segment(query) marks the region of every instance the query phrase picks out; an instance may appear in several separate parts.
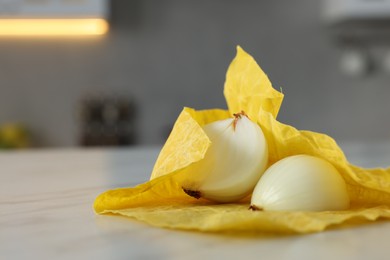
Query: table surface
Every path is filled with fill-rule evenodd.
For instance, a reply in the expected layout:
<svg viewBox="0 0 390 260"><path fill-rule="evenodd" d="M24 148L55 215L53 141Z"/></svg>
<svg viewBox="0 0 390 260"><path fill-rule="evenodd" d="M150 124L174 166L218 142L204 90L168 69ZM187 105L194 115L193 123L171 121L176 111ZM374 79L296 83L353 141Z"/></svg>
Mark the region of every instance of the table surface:
<svg viewBox="0 0 390 260"><path fill-rule="evenodd" d="M126 149L80 149L34 150L7 152L0 152L0 259L233 259L312 259L388 259L388 241L390 241L390 222L384 221L352 228L334 229L316 234L288 236L259 236L249 237L171 230L152 227L132 219L118 216L101 216L94 213L92 207L94 199L98 194L110 188L132 186L147 180L159 151L159 147L135 147ZM390 165L390 143L346 143L341 145L350 161L355 164L366 167L386 167Z"/></svg>

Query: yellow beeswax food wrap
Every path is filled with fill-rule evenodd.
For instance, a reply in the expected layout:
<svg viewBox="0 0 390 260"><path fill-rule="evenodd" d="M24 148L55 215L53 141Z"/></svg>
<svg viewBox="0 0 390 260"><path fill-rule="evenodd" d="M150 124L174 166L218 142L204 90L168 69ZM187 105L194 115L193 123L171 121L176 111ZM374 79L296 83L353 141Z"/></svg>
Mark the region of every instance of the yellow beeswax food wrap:
<svg viewBox="0 0 390 260"><path fill-rule="evenodd" d="M179 116L170 135L155 164L150 181L132 188L122 188L108 191L98 196L94 205L95 211L100 214L118 214L140 220L155 226L170 228L214 232L263 232L286 233L305 233L321 231L326 228L350 224L364 223L382 218L390 218L390 169L363 169L350 164L333 139L326 135L308 131L299 131L291 126L280 123L276 119L284 95L272 88L268 78L252 57L238 46L237 53L227 72L224 91L229 111L219 109L198 111L186 107ZM197 200L184 193L180 184L189 174L193 174L190 165L202 159L211 143L201 127L207 123L226 118L241 110L245 111L250 118L261 126L267 140L269 149L269 165L285 157L297 154L306 154L321 157L332 163L339 171L346 182L351 200L351 209L346 211L310 212L281 212L253 211L248 210L250 197L234 204L218 204L201 199Z"/></svg>

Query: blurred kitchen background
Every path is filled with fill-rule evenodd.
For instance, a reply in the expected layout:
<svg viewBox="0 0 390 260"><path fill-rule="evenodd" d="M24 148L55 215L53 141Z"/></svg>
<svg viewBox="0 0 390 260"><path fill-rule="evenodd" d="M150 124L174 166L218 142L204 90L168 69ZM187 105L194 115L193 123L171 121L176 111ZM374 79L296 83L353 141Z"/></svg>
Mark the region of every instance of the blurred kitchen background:
<svg viewBox="0 0 390 260"><path fill-rule="evenodd" d="M142 0L97 1L104 10L99 14L108 21L109 29L104 35L69 37L0 36L0 138L2 148L23 147L55 147L133 145L146 145L163 144L176 118L185 105L197 109L226 108L223 91L226 70L234 57L236 45L240 45L255 58L270 78L275 88L284 90L285 98L279 116L280 121L296 127L329 134L338 141L390 141L390 1L346 0L339 1L325 0L321 1L303 0L288 1L228 0L166 0L162 1ZM65 5L89 5L87 0L0 0L0 32L2 17L8 18L19 13L22 5L46 5L55 2Z"/></svg>

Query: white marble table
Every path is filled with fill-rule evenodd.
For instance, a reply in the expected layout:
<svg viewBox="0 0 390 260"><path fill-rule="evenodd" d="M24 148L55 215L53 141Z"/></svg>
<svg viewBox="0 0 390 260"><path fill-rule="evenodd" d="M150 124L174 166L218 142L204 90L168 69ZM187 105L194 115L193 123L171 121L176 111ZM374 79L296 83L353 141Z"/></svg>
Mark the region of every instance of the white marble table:
<svg viewBox="0 0 390 260"><path fill-rule="evenodd" d="M130 149L89 149L37 150L13 152L0 152L0 259L329 259L389 259L390 220L355 228L330 230L325 232L308 235L276 237L240 237L160 229L123 217L95 215L92 209L94 198L100 193L110 188L125 186L132 186L147 180L158 152L158 148L148 148L141 147ZM342 145L347 155L353 163L368 167L390 165L390 143L364 144L351 143Z"/></svg>

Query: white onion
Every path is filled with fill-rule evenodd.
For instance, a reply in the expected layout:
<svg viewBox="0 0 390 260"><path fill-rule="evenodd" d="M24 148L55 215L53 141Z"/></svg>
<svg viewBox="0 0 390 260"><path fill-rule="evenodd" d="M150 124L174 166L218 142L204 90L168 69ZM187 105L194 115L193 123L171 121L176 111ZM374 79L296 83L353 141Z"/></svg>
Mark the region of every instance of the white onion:
<svg viewBox="0 0 390 260"><path fill-rule="evenodd" d="M211 141L211 144L204 158L200 161L192 166L191 174L182 185L184 191L189 195L197 198L201 197L218 202L234 202L250 194L259 179L265 170L268 160L268 150L266 141L263 133L261 129L257 124L253 122L243 112L238 114L233 118L218 121L205 125L203 129Z"/></svg>
<svg viewBox="0 0 390 260"><path fill-rule="evenodd" d="M284 211L319 211L342 210L348 209L349 205L349 198L345 182L335 167L327 161L316 157L305 155L298 155L285 158L277 162L268 169L266 171L256 186L253 192L251 202L251 209L257 210Z"/></svg>

